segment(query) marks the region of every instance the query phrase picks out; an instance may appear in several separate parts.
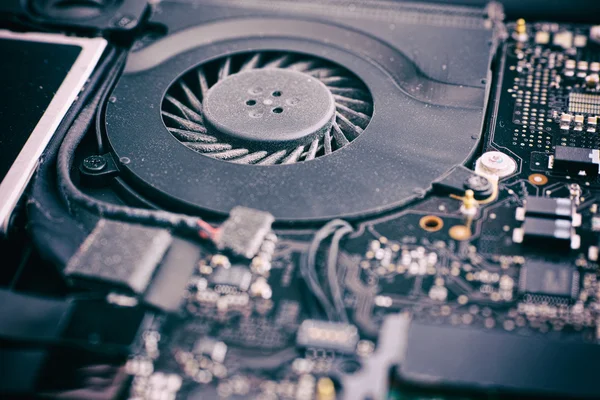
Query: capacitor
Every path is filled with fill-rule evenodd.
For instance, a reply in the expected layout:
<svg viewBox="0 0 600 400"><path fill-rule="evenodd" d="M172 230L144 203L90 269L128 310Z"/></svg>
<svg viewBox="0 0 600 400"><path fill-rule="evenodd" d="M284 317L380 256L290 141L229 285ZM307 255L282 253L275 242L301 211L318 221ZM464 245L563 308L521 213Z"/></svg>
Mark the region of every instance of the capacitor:
<svg viewBox="0 0 600 400"><path fill-rule="evenodd" d="M598 87L600 83L600 77L598 73L594 73L586 76L585 81L586 87L589 88L594 89Z"/></svg>

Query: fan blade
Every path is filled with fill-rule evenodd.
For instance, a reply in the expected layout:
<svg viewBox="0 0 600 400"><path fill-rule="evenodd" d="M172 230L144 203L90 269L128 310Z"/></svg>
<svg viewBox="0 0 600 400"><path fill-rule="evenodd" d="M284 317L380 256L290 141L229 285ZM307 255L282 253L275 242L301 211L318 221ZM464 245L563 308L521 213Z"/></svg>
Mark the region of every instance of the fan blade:
<svg viewBox="0 0 600 400"><path fill-rule="evenodd" d="M297 161L304 150L304 146L300 145L302 146L299 146L293 151L283 160L281 164L292 164L296 162L298 162Z"/></svg>
<svg viewBox="0 0 600 400"><path fill-rule="evenodd" d="M314 139L310 146L305 158L306 161L314 159L318 150L319 146L319 139L317 138L318 139Z"/></svg>
<svg viewBox="0 0 600 400"><path fill-rule="evenodd" d="M286 67L288 69L297 70L295 71L304 72L315 67L316 63L314 60L309 60L307 61L298 61L291 64Z"/></svg>
<svg viewBox="0 0 600 400"><path fill-rule="evenodd" d="M257 165L273 165L277 163L280 159L284 157L287 152L286 150L281 150L281 151L274 153L257 163Z"/></svg>
<svg viewBox="0 0 600 400"><path fill-rule="evenodd" d="M190 105L198 114L202 115L202 105L200 101L193 92L185 83L182 79L180 82L180 86L182 89Z"/></svg>
<svg viewBox="0 0 600 400"><path fill-rule="evenodd" d="M230 73L231 61L231 57L227 57L221 66L219 70L218 78L218 82L226 78Z"/></svg>
<svg viewBox="0 0 600 400"><path fill-rule="evenodd" d="M340 127L345 134L352 140L358 136L364 131L359 126L355 125L351 122L348 119L338 112L336 112L336 122Z"/></svg>
<svg viewBox="0 0 600 400"><path fill-rule="evenodd" d="M228 160L242 156L248 154L249 150L244 148L239 148L241 149L234 149L216 153L212 153L206 154L209 156L216 159L227 160Z"/></svg>
<svg viewBox="0 0 600 400"><path fill-rule="evenodd" d="M368 102L361 100L347 97L340 95L334 94L333 96L336 102L336 103L344 105L354 110L368 114L371 114L373 110L372 105Z"/></svg>
<svg viewBox="0 0 600 400"><path fill-rule="evenodd" d="M262 54L263 53L256 53L245 62L240 69L240 72L243 71L247 70L256 69L259 65Z"/></svg>
<svg viewBox="0 0 600 400"><path fill-rule="evenodd" d="M189 120L199 123L203 123L202 116L197 113L179 101L175 98L169 95L166 95L165 98L179 110L183 117Z"/></svg>
<svg viewBox="0 0 600 400"><path fill-rule="evenodd" d="M265 157L268 153L265 151L259 151L247 155L241 158L233 160L232 162L236 163L245 164L252 164Z"/></svg>
<svg viewBox="0 0 600 400"><path fill-rule="evenodd" d="M324 151L325 155L330 154L332 153L331 140L331 135L330 133L333 128L333 125L330 129L325 132L324 137L324 141L323 145L324 147Z"/></svg>
<svg viewBox="0 0 600 400"><path fill-rule="evenodd" d="M336 122L334 122L332 131L334 140L335 140L338 146L338 148L340 148L350 143L349 142L348 140L345 136L340 127Z"/></svg>
<svg viewBox="0 0 600 400"><path fill-rule="evenodd" d="M351 97L355 99L359 99L370 100L370 95L366 92L360 89L356 88L336 87L328 86L328 87L332 94L336 95L342 95L347 97Z"/></svg>
<svg viewBox="0 0 600 400"><path fill-rule="evenodd" d="M317 78L324 78L333 76L337 74L338 75L342 73L340 70L331 68L323 67L321 68L313 69L303 72L311 76L313 76Z"/></svg>
<svg viewBox="0 0 600 400"><path fill-rule="evenodd" d="M226 150L230 150L232 146L230 144L222 143L205 144L201 143L186 143L185 145L189 148L196 151L209 153L212 152L222 152Z"/></svg>
<svg viewBox="0 0 600 400"><path fill-rule="evenodd" d="M369 116L359 112L353 110L341 104L337 104L336 107L340 113L344 115L349 121L363 129L365 129L368 124L370 120Z"/></svg>
<svg viewBox="0 0 600 400"><path fill-rule="evenodd" d="M207 129L202 125L192 121L188 120L162 110L162 115L168 118L177 124L182 128L196 132L201 133L206 133Z"/></svg>
<svg viewBox="0 0 600 400"><path fill-rule="evenodd" d="M186 142L196 142L213 143L217 142L217 138L213 136L195 132L191 131L174 128L167 128L175 137L181 141Z"/></svg>
<svg viewBox="0 0 600 400"><path fill-rule="evenodd" d="M284 55L282 56L277 58L265 64L262 68L283 68L284 65L288 63L291 59L290 55Z"/></svg>
<svg viewBox="0 0 600 400"><path fill-rule="evenodd" d="M352 87L361 84L354 79L346 77L340 76L330 76L328 77L320 78L321 82L328 86L339 87Z"/></svg>
<svg viewBox="0 0 600 400"><path fill-rule="evenodd" d="M209 87L205 73L203 69L204 68L198 68L197 72L202 96L203 100L206 96L207 91L208 93Z"/></svg>

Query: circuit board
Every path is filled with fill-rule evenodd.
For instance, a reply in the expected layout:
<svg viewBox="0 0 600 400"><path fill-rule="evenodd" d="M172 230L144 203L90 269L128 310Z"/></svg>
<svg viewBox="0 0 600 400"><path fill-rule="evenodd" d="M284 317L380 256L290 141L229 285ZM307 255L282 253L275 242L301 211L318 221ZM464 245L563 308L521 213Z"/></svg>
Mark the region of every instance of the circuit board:
<svg viewBox="0 0 600 400"><path fill-rule="evenodd" d="M599 188L598 165L600 98L600 43L594 42L593 27L519 22L508 26L505 40L496 56L487 121L480 157L465 165L488 178L495 188L483 198L449 193L443 184L437 185L419 201L388 215L353 226L334 220L316 234L312 231L277 231L266 236L258 255L250 261L207 246L183 296L185 300L180 313L157 319L154 327L140 334L141 350L127 362L127 371L132 377L130 398L209 398L308 399L360 398L363 393L374 398L429 398L441 393L415 390L434 379L454 386L467 385L477 374L459 377L445 375L441 367L430 371L430 378L419 379L419 366L411 365L410 349L403 359L407 363L388 379L396 355L384 356L397 350L386 337L391 331L398 343L417 346L419 340L401 330L405 320L440 338L440 346L449 345L444 329L467 332L489 350L487 361L493 364L498 356L490 346L502 338L525 350L530 340L552 343L570 353L596 351L600 340L600 289L598 263L598 233L600 225L596 195ZM445 352L429 342L432 353ZM559 378L553 390L565 389ZM325 285L332 297L318 292ZM592 392L582 384L582 396ZM480 369L476 364L464 368ZM538 382L531 376L534 389Z"/></svg>

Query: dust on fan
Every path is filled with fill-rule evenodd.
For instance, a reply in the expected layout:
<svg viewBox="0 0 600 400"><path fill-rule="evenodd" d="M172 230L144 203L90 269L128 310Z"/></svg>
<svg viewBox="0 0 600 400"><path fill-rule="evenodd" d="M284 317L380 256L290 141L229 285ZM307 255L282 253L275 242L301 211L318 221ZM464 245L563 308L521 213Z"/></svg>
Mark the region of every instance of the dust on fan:
<svg viewBox="0 0 600 400"><path fill-rule="evenodd" d="M253 52L224 57L196 67L179 78L169 89L162 104L163 121L170 133L184 145L197 152L213 158L241 164L271 165L278 164L290 164L310 160L327 155L347 145L361 134L370 121L373 110L371 94L363 82L347 69L322 59L303 54L287 52Z"/></svg>

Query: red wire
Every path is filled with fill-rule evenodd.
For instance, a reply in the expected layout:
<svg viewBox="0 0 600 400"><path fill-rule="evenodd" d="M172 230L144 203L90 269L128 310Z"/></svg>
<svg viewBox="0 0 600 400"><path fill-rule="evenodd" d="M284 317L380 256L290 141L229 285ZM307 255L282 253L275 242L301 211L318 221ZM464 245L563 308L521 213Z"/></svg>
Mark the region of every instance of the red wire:
<svg viewBox="0 0 600 400"><path fill-rule="evenodd" d="M204 239L214 239L218 231L218 228L216 228L210 225L210 224L203 220L199 219L197 223L201 230L199 233L200 237Z"/></svg>

